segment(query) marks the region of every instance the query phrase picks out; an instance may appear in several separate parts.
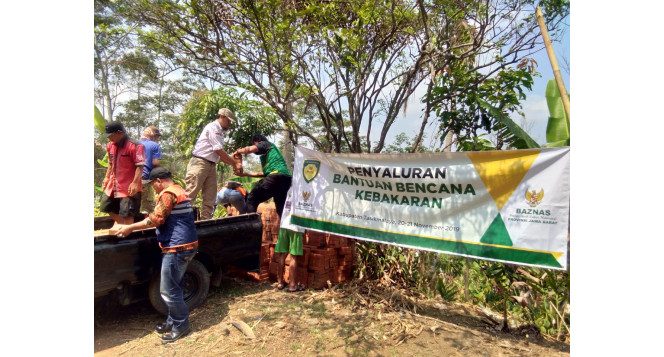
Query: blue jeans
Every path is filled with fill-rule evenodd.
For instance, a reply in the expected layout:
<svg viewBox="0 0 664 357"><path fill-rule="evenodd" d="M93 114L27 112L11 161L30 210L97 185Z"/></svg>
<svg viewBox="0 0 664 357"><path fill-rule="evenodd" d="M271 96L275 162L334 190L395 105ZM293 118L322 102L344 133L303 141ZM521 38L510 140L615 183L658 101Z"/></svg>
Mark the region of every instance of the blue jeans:
<svg viewBox="0 0 664 357"><path fill-rule="evenodd" d="M245 199L239 191L233 189L229 189L224 187L217 193L216 200L216 205L223 204L221 205L229 204L233 205L239 212L241 214L247 213L247 211Z"/></svg>
<svg viewBox="0 0 664 357"><path fill-rule="evenodd" d="M161 277L160 290L161 296L168 308L167 324L173 325L173 331L176 332L184 331L190 327L188 318L189 316L189 311L184 301L183 294L183 277L186 271L188 265L195 255L198 249L177 252L175 253L167 253L162 255Z"/></svg>

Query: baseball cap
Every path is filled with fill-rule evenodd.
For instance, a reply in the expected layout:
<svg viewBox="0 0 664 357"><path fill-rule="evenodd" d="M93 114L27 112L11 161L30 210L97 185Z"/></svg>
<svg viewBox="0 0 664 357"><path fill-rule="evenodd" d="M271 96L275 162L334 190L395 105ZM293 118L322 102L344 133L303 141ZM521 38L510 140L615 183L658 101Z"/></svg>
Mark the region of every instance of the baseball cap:
<svg viewBox="0 0 664 357"><path fill-rule="evenodd" d="M150 173L148 179L144 180L142 180L142 184L148 184L157 179L161 179L172 178L172 175L169 171L162 167L157 167L150 171Z"/></svg>
<svg viewBox="0 0 664 357"><path fill-rule="evenodd" d="M102 137L107 138L114 133L118 132L116 131L121 131L126 133L126 131L123 125L120 121L110 121L105 125L105 129L106 133Z"/></svg>
<svg viewBox="0 0 664 357"><path fill-rule="evenodd" d="M222 115L228 118L231 122L235 123L234 116L233 112L230 110L226 108L220 108L218 112L219 115Z"/></svg>

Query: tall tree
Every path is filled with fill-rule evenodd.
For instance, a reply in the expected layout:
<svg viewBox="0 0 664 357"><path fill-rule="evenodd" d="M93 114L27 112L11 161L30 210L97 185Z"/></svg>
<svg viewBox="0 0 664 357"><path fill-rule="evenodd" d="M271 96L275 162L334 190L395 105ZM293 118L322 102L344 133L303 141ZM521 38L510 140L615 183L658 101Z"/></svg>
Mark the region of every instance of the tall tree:
<svg viewBox="0 0 664 357"><path fill-rule="evenodd" d="M539 33L535 16L536 1L473 0L469 1L439 1L427 2L419 0L423 21L426 25L425 37L431 39L428 51L431 55L431 65L435 74L424 98L425 105L425 122L431 112L439 116L444 149L450 149L453 137L459 146L470 148L488 142L481 139L477 129L498 133L498 148L504 140L510 147L524 147L536 144L508 118L507 113L520 109L520 101L526 98L523 89L530 89L536 63L528 57L544 48L543 42ZM544 10L551 32L557 33L563 20L569 13L569 1L563 0L539 1ZM421 125L420 136L424 131L426 125Z"/></svg>
<svg viewBox="0 0 664 357"><path fill-rule="evenodd" d="M388 132L401 115L417 87L434 82L437 75L452 66L483 74L477 79L481 81L515 64L538 49L541 43L529 22L528 7L533 7L534 0L516 0L378 1L352 0L337 2L271 0L267 1L241 0L222 1L208 0L164 0L154 3L136 0L126 0L131 9L127 14L151 30L150 37L173 55L175 61L192 73L208 78L224 86L235 86L247 91L272 107L291 133L307 138L319 149L331 151L380 152L384 147ZM307 130L301 118L314 107L326 132L326 142L320 142L320 136ZM455 100L452 95L437 98L427 95L427 109L420 119L421 137L431 114L447 100ZM564 8L564 1L549 1L558 8ZM372 144L372 134L377 137L376 145ZM412 149L417 151L418 139ZM462 63L473 64L463 68Z"/></svg>
<svg viewBox="0 0 664 357"><path fill-rule="evenodd" d="M116 3L111 0L95 0L94 29L95 40L94 45L95 93L95 101L100 104L102 113L109 121L114 119L114 113L117 106L118 97L127 92L126 81L127 83L126 73L122 65L122 58L133 46L132 34L136 31L133 27L127 26L121 14Z"/></svg>

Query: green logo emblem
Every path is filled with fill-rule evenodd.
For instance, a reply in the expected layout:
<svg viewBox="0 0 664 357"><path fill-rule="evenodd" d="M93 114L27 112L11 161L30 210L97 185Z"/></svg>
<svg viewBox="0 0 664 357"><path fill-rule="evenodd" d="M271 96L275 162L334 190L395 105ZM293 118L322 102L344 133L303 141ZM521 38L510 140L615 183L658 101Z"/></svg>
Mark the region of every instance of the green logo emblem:
<svg viewBox="0 0 664 357"><path fill-rule="evenodd" d="M305 160L303 164L303 176L307 184L308 183L309 183L318 175L320 166L320 161L316 160Z"/></svg>

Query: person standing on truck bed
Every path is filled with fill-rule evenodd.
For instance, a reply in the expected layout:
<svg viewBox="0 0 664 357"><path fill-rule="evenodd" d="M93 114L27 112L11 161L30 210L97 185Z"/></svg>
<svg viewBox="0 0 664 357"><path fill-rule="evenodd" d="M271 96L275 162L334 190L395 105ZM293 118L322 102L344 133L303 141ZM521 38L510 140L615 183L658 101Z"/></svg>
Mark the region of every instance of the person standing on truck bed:
<svg viewBox="0 0 664 357"><path fill-rule="evenodd" d="M143 167L142 179L147 180L152 169L161 166L160 161L162 153L158 141L162 135L156 126L148 126L143 132L140 141L143 145L145 149L145 163ZM153 212L155 205L154 198L155 200L154 192L150 184L143 184L142 189L141 212L146 213Z"/></svg>
<svg viewBox="0 0 664 357"><path fill-rule="evenodd" d="M145 159L144 146L139 142L129 138L123 125L120 121L111 121L106 124L104 138L108 138L110 142L107 147L109 165L102 185L103 193L100 204L100 211L107 213L118 224L130 224L134 222L134 217L140 214L141 194L142 189L141 178Z"/></svg>
<svg viewBox="0 0 664 357"><path fill-rule="evenodd" d="M268 141L266 137L257 133L252 138L253 145L241 148L232 154L246 154L253 153L260 156L260 160L263 172L246 173L238 171L234 173L239 176L263 177L250 192L247 197L247 212L251 213L256 212L259 204L266 201L270 198L274 198L275 206L280 219L283 211L287 193L291 185L292 177L291 173L287 166L282 154L274 144Z"/></svg>
<svg viewBox="0 0 664 357"><path fill-rule="evenodd" d="M161 167L153 169L145 183L150 184L158 195L155 210L142 221L129 225L118 226L119 231L116 235L121 238L126 237L135 230L156 227L157 240L162 251L162 258L160 288L161 296L168 308L168 317L165 323L158 324L154 327L158 333L162 333L162 342L166 343L174 341L188 334L191 330L189 319L189 312L183 297L183 278L189 264L198 251L198 238L190 199L183 188L173 182L171 172Z"/></svg>
<svg viewBox="0 0 664 357"><path fill-rule="evenodd" d="M200 190L202 200L200 217L202 221L212 218L214 204L216 199L217 187L217 177L216 164L221 161L235 168L238 167L238 163L232 157L228 155L224 149L224 138L225 132L230 126L231 122L235 123L233 112L226 108L223 108L218 111L218 116L216 120L207 124L198 139L192 152L193 157L189 161L185 178L187 195L194 201Z"/></svg>

